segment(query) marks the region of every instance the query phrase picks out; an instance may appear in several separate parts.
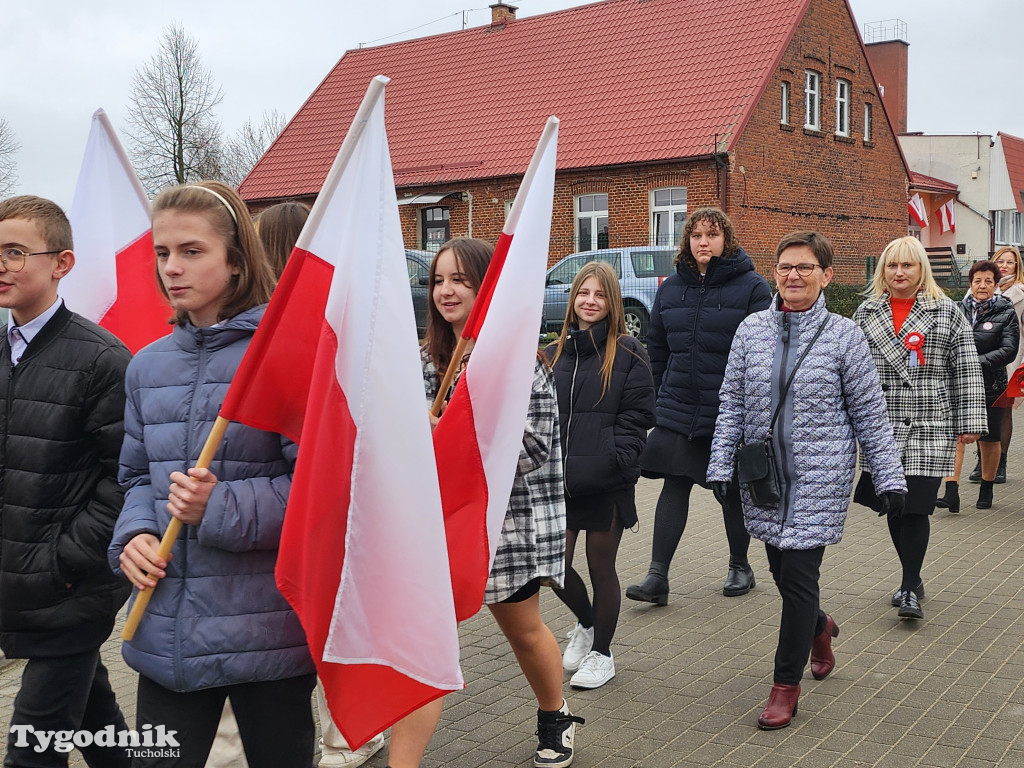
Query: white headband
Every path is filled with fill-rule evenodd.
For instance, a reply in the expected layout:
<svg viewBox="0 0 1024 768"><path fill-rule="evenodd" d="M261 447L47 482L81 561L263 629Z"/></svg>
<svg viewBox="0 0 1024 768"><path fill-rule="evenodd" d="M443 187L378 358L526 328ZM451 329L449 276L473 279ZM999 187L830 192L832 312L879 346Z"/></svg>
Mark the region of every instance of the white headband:
<svg viewBox="0 0 1024 768"><path fill-rule="evenodd" d="M218 199L227 209L237 228L238 222L237 215L234 209L224 197L212 189L198 185L187 185L183 188L199 189L209 193Z"/></svg>

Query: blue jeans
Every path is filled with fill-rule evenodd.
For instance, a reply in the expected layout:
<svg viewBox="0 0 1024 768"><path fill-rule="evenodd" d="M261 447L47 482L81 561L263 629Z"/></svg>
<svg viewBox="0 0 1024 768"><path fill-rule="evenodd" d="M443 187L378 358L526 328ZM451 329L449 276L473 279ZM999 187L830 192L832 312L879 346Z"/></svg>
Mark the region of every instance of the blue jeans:
<svg viewBox="0 0 1024 768"><path fill-rule="evenodd" d="M126 724L108 680L108 675L97 650L64 657L29 659L23 673L21 687L15 698L11 726L30 725L37 731L99 731L112 724L115 731L126 729ZM28 746L15 746L19 735L12 730L8 735L7 755L4 760L5 768L66 768L70 753L55 750L53 740L42 753L34 750L41 744L34 735L19 729ZM79 749L89 768L128 768L131 760L124 749L97 747L93 745Z"/></svg>

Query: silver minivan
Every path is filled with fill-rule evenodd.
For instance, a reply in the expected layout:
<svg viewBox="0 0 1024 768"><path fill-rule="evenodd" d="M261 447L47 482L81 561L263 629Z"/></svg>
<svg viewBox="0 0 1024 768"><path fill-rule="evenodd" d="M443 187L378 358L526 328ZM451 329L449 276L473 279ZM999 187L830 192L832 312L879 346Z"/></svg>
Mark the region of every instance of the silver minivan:
<svg viewBox="0 0 1024 768"><path fill-rule="evenodd" d="M560 332L564 323L572 281L585 263L596 260L608 262L613 268L619 280L624 306L627 331L642 341L646 339L651 309L658 288L666 277L675 272L674 259L677 250L676 246L633 246L588 251L571 254L550 268L547 274L542 325L542 333Z"/></svg>

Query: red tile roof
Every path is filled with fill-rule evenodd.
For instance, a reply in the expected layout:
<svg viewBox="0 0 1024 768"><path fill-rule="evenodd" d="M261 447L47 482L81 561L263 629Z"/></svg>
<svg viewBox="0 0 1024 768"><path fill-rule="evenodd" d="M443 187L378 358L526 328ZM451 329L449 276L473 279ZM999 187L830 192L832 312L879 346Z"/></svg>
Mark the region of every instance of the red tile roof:
<svg viewBox="0 0 1024 768"><path fill-rule="evenodd" d="M1000 137L1012 189L1018 211L1024 212L1024 172L1024 139L1008 134L999 132L998 136Z"/></svg>
<svg viewBox="0 0 1024 768"><path fill-rule="evenodd" d="M238 189L249 200L317 194L371 78L381 73L392 78L386 93L386 118L396 182L398 187L523 174L547 116L554 114L561 118L558 164L560 170L708 155L716 151L731 150L811 0L608 0L576 8L512 21L503 27L486 26L384 46L347 51Z"/></svg>
<svg viewBox="0 0 1024 768"><path fill-rule="evenodd" d="M911 188L918 189L922 191L957 194L958 192L958 185L947 181L916 172L911 171L909 174L910 184Z"/></svg>

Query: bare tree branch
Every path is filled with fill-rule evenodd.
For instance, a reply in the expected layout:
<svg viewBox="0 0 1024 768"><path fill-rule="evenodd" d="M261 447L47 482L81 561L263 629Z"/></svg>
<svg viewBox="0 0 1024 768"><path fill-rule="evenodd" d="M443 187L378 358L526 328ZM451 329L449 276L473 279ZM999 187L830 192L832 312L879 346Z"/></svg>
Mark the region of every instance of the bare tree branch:
<svg viewBox="0 0 1024 768"><path fill-rule="evenodd" d="M285 116L276 110L264 113L259 123L253 124L251 119L246 121L231 139L227 141L223 152L222 175L223 181L236 188L256 164L283 129L287 121Z"/></svg>
<svg viewBox="0 0 1024 768"><path fill-rule="evenodd" d="M158 50L146 64L135 72L132 81L128 120L129 154L144 186L152 193L165 186L221 176L221 126L213 111L224 95L199 57L197 41L175 22L164 31Z"/></svg>
<svg viewBox="0 0 1024 768"><path fill-rule="evenodd" d="M0 117L0 198L4 198L11 194L16 186L18 181L14 156L20 148L20 144L15 139L14 134L8 122Z"/></svg>

